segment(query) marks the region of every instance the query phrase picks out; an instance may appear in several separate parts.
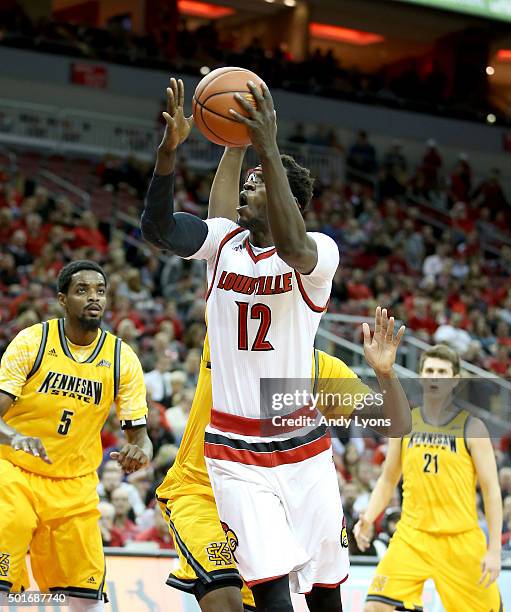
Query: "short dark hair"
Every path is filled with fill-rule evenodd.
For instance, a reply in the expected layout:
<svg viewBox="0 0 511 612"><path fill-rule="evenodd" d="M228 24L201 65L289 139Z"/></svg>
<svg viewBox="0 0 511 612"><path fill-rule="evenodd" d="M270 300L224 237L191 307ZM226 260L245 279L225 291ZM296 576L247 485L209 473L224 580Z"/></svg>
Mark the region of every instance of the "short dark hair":
<svg viewBox="0 0 511 612"><path fill-rule="evenodd" d="M306 210L313 196L313 189L314 179L310 174L310 170L299 165L291 155L282 154L281 159L286 172L289 184L294 197L296 198L301 212Z"/></svg>
<svg viewBox="0 0 511 612"><path fill-rule="evenodd" d="M460 358L457 352L446 344L438 344L424 351L421 356L419 366L419 373L421 373L426 359L430 357L440 359L451 363L454 377L458 375L460 371Z"/></svg>
<svg viewBox="0 0 511 612"><path fill-rule="evenodd" d="M103 276L106 286L107 282L106 274L99 264L90 260L78 260L69 263L61 269L57 279L57 289L59 293L67 294L72 277L75 273L85 270L91 270L99 273Z"/></svg>

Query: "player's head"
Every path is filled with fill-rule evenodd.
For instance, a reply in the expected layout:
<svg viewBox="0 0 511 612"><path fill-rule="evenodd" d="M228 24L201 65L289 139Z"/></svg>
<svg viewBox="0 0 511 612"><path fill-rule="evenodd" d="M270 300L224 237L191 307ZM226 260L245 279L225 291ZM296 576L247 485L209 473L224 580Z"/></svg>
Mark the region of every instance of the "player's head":
<svg viewBox="0 0 511 612"><path fill-rule="evenodd" d="M238 224L243 227L252 231L265 231L268 226L266 208L267 202L266 191L262 169L259 165L248 172L240 196L240 206L238 210ZM301 166L289 155L281 155L281 159L285 169L292 194L300 211L304 213L312 198L314 180L311 176L309 170Z"/></svg>
<svg viewBox="0 0 511 612"><path fill-rule="evenodd" d="M440 344L427 349L421 356L419 364L419 375L422 380L422 385L425 393L434 396L439 396L450 395L457 383L460 376L460 358L457 352L446 345Z"/></svg>
<svg viewBox="0 0 511 612"><path fill-rule="evenodd" d="M60 272L57 281L58 299L66 314L67 319L77 323L85 331L94 331L100 327L106 304L106 298L107 282L105 272L97 263L87 260L79 260L67 264Z"/></svg>

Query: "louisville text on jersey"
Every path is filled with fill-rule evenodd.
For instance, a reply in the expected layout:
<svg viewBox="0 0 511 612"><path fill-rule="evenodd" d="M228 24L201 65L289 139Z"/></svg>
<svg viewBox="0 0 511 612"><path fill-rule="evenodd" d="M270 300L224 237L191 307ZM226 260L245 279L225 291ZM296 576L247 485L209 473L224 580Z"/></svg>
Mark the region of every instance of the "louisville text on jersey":
<svg viewBox="0 0 511 612"><path fill-rule="evenodd" d="M232 272L223 271L217 283L217 288L246 295L273 295L285 293L292 291L292 272L288 273L271 276L250 277L245 275Z"/></svg>
<svg viewBox="0 0 511 612"><path fill-rule="evenodd" d="M92 400L94 404L99 405L101 401L103 387L102 382L69 375L51 371L49 371L38 390L38 393L48 393L78 399L87 403Z"/></svg>

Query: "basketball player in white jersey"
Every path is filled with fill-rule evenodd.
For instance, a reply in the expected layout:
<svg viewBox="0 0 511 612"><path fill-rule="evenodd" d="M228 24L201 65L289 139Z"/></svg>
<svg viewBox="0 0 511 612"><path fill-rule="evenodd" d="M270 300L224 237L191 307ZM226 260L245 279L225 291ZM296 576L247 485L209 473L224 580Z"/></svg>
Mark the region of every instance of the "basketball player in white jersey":
<svg viewBox="0 0 511 612"><path fill-rule="evenodd" d="M207 305L208 330L211 353L213 402L211 421L205 435L205 454L220 516L243 579L252 588L257 609L262 612L293 612L289 590L306 594L310 612L337 612L342 609L339 586L347 577L349 564L341 503L329 436L323 424L305 430L288 419L281 428L261 406L260 391L261 379L310 379L314 339L322 315L327 308L333 276L339 263L338 247L327 235L306 232L302 212L312 197L312 180L308 171L287 156L281 156L276 143L276 122L271 95L264 85L261 91L249 83L257 108L237 98L249 115L248 120L233 110L233 118L247 124L253 145L261 159L261 165L250 174L241 192L238 224L220 217L203 221L189 214L173 212L173 176L177 146L187 138L192 122L183 116L184 90L182 82L172 81L170 97L173 101L171 113L163 113L168 124L159 151L141 222L143 237L156 247L174 252L183 258L206 259L208 280ZM392 435L404 435L412 425L407 400L399 384L388 385L396 352L404 327L393 337L394 320L380 313L377 346L369 360L387 394L386 412L392 423ZM312 414L307 404L294 412L293 418Z"/></svg>

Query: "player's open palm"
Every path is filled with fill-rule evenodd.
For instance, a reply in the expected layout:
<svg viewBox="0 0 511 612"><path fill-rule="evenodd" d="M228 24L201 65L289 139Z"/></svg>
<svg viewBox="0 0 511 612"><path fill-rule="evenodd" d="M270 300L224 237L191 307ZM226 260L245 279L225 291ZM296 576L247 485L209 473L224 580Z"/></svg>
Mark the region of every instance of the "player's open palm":
<svg viewBox="0 0 511 612"><path fill-rule="evenodd" d="M166 124L164 135L159 147L159 150L166 153L171 153L187 138L193 126L193 116L185 117L184 112L184 82L180 79L170 78L170 87L166 89L167 99L167 110L163 114Z"/></svg>
<svg viewBox="0 0 511 612"><path fill-rule="evenodd" d="M377 374L388 374L391 370L395 362L397 350L401 340L405 332L405 326L401 326L394 337L394 332L395 322L394 317L388 317L387 309L383 309L378 305L375 314L375 323L374 332L371 337L371 330L367 323L363 323L364 347L364 353L367 363L374 369Z"/></svg>

